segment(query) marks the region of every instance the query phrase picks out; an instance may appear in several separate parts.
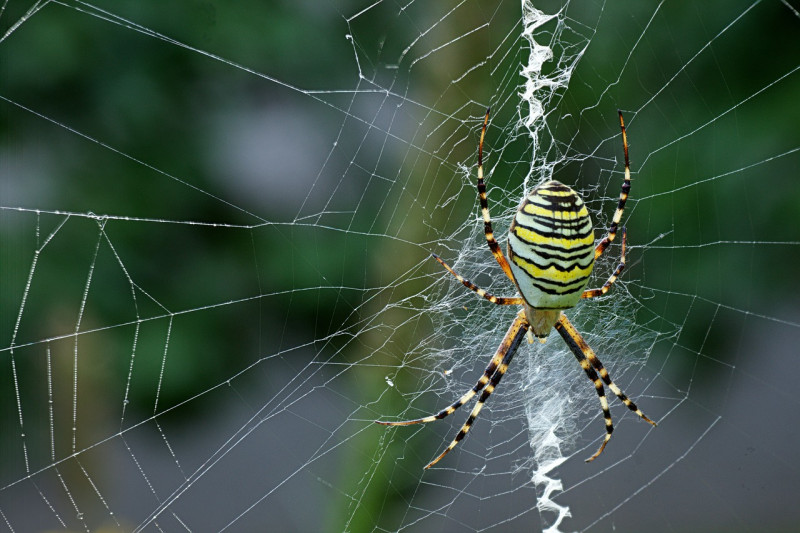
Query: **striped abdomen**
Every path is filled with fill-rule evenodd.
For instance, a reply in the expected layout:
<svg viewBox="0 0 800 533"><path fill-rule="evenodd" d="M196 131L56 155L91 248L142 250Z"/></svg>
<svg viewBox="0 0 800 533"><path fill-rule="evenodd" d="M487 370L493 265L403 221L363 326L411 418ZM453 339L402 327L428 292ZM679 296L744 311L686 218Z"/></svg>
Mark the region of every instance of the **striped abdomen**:
<svg viewBox="0 0 800 533"><path fill-rule="evenodd" d="M518 289L530 308L542 310L559 310L573 307L579 300L593 268L594 258L594 239L593 224L583 201L573 189L557 181L551 180L536 187L525 199L519 208L511 225L508 240L508 252L511 267Z"/></svg>

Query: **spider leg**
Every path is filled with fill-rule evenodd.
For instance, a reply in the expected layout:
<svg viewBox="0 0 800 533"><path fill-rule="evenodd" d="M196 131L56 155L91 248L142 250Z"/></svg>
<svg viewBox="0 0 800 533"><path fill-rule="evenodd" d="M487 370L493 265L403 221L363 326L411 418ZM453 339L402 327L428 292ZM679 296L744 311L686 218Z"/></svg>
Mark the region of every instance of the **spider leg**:
<svg viewBox="0 0 800 533"><path fill-rule="evenodd" d="M610 439L613 427L607 401L604 396L602 381L606 384L619 399L632 411L644 420L654 426L658 425L646 416L624 393L611 379L607 371L595 354L566 316L562 313L555 327L577 359L586 373L594 383L600 397L601 407L603 411L606 424L606 436L600 448L587 462L591 461L601 453ZM598 379L597 372L600 376Z"/></svg>
<svg viewBox="0 0 800 533"><path fill-rule="evenodd" d="M497 351L495 357L502 356L502 360L469 416L459 432L445 450L424 468L427 469L434 465L453 449L468 433L473 423L478 416L485 402L494 391L505 373L515 354L526 335L530 326L525 316L524 311L520 311L506 334Z"/></svg>
<svg viewBox="0 0 800 533"><path fill-rule="evenodd" d="M626 264L625 262L626 242L626 229L623 225L622 230L622 247L620 263L604 285L598 289L593 289L585 290L580 297L586 299L592 298L606 294L609 290L611 286L618 278L624 269Z"/></svg>
<svg viewBox="0 0 800 533"><path fill-rule="evenodd" d="M611 379L607 371L592 349L588 345L563 313L556 327L561 325L566 332L561 334L563 338L565 334L570 336L572 341L577 345L579 349L597 371L604 382L627 407L641 418L655 427L657 424L642 413L642 412L624 393Z"/></svg>
<svg viewBox="0 0 800 533"><path fill-rule="evenodd" d="M605 437L599 448L586 462L591 462L601 454L609 441L613 432L613 424L602 381L592 367L580 345L578 340L583 341L577 331L569 322L563 312L558 321L554 327L562 337L580 364L587 376L593 383L598 395L605 421L606 433ZM574 338L571 334L575 334Z"/></svg>
<svg viewBox="0 0 800 533"><path fill-rule="evenodd" d="M484 139L490 113L490 108L487 108L481 133L478 151L478 167L477 171L478 177L477 186L482 215L483 216L485 237L490 250L499 265L509 279L514 280L509 264L494 236L488 205L486 189L483 172L483 158L482 156Z"/></svg>
<svg viewBox="0 0 800 533"><path fill-rule="evenodd" d="M457 273L436 254L431 254L441 265L466 287L492 303L499 305L521 305L525 302L521 297L497 297L488 293Z"/></svg>
<svg viewBox="0 0 800 533"><path fill-rule="evenodd" d="M463 395L453 404L434 415L429 416L417 419L402 421L384 421L376 420L375 422L382 425L393 426L404 426L422 423L432 422L446 417L467 402L487 385L503 359L504 355L504 351L499 349L491 360L484 373L473 388Z"/></svg>
<svg viewBox="0 0 800 533"><path fill-rule="evenodd" d="M623 142L625 165L625 175L621 190L617 208L615 212L606 237L595 247L595 259L601 256L610 243L615 239L617 230L622 217L631 186L630 169L626 131L622 113L619 109L618 111Z"/></svg>

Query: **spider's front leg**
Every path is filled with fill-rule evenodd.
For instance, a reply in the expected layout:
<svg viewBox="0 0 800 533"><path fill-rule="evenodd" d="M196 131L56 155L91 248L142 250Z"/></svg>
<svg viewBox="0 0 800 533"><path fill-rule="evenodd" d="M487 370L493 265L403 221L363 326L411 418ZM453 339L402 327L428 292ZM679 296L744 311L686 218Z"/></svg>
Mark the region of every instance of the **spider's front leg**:
<svg viewBox="0 0 800 533"><path fill-rule="evenodd" d="M485 402L494 391L505 373L515 354L530 328L523 309L518 314L505 336L496 353L495 358L502 355L502 360L469 416L460 430L453 440L443 452L423 468L427 469L434 465L446 455L466 436L475 420L478 416Z"/></svg>
<svg viewBox="0 0 800 533"><path fill-rule="evenodd" d="M426 465L425 469L429 468L435 464L455 447L467 434L489 396L493 393L506 371L528 330L530 326L525 316L524 311L520 311L505 336L482 376L474 387L453 404L447 408L434 415L412 420L391 422L376 420L377 424L393 426L402 426L430 422L444 418L468 401L478 392L484 390L468 418L457 435L447 448L435 459Z"/></svg>
<svg viewBox="0 0 800 533"><path fill-rule="evenodd" d="M595 454L588 458L586 462L591 462L601 454L611 437L613 430L613 425L606 397L604 391L603 384L604 382L626 406L644 420L654 426L658 425L646 416L643 413L611 379L607 371L592 349L588 345L580 334L562 312L555 327L577 359L589 378L594 384L599 397L606 425L606 435L602 444Z"/></svg>

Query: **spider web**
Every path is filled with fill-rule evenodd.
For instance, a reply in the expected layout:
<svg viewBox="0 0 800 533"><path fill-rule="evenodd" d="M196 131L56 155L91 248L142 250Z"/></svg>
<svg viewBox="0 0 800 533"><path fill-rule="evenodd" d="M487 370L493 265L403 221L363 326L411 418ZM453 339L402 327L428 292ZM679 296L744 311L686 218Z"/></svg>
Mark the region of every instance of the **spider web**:
<svg viewBox="0 0 800 533"><path fill-rule="evenodd" d="M636 531L791 530L800 516L779 497L800 489L793 445L797 440L796 357L800 190L795 183L800 160L795 97L800 91L800 6L790 1L631 4L509 1L420 2L350 1L268 3L0 0L0 323L4 340L0 345L0 527L13 531L246 531L270 529L285 531ZM386 429L373 420L415 418L443 409L475 383L514 316L515 309L491 305L467 291L428 256L432 251L489 292L511 296L514 291L486 248L475 189L477 141L485 108L492 105L485 150L489 199L496 235L503 236L521 196L539 181L553 177L580 191L601 235L614 211L622 178L622 144L615 110L625 112L634 183L623 221L628 229L628 268L609 294L567 312L617 382L659 426L652 429L611 398L615 435L598 460L585 464L604 436L602 415L592 386L558 336L522 348L467 438L432 470L422 469L456 434L472 404L434 424ZM616 242L597 266L593 286L601 285L616 265L621 250Z"/></svg>

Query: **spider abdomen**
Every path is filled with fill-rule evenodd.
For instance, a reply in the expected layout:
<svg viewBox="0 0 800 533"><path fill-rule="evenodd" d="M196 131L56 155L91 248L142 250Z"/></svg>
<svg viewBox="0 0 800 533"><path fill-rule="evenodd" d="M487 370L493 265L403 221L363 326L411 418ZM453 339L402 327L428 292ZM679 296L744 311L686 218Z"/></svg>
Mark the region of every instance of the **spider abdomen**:
<svg viewBox="0 0 800 533"><path fill-rule="evenodd" d="M558 310L570 308L576 305L589 279L594 264L594 234L592 221L583 201L573 189L555 180L550 180L533 189L520 206L511 224L508 240L508 251L511 269L520 293L530 308L542 310Z"/></svg>

